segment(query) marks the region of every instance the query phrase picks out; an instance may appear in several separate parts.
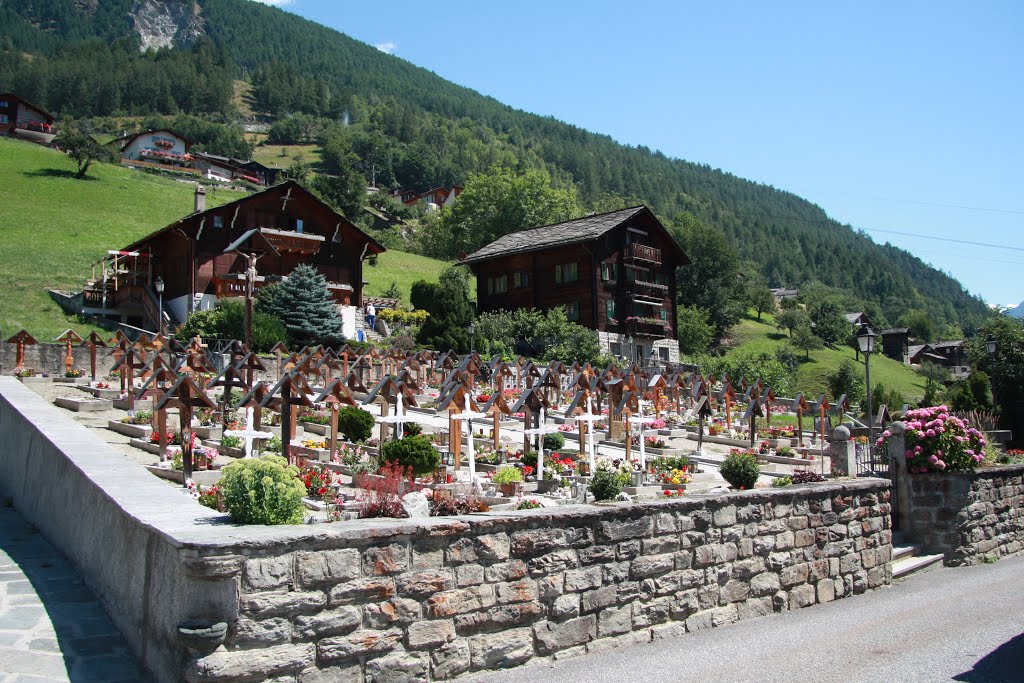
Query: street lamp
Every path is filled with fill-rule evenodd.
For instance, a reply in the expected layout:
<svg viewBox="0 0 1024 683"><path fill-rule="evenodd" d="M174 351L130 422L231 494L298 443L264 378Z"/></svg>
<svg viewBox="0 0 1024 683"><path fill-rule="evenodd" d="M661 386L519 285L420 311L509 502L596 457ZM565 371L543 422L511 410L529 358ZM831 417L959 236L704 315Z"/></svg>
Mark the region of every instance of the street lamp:
<svg viewBox="0 0 1024 683"><path fill-rule="evenodd" d="M632 365L633 351L633 339L631 335L627 334L625 338L626 350L626 357L628 365Z"/></svg>
<svg viewBox="0 0 1024 683"><path fill-rule="evenodd" d="M994 336L990 333L987 337L985 344L991 361L990 384L993 400L993 408L998 416L998 404L996 400L996 392L995 388L996 382L996 369L995 356L997 349L997 342Z"/></svg>
<svg viewBox="0 0 1024 683"><path fill-rule="evenodd" d="M165 284L161 277L157 276L154 285L156 291L158 295L158 332L163 333L163 306L162 301Z"/></svg>
<svg viewBox="0 0 1024 683"><path fill-rule="evenodd" d="M874 350L874 345L876 336L869 326L865 324L861 327L857 337L858 345L860 352L864 354L867 390L867 412L869 436L868 434L869 449L874 447L873 413L872 398L872 391L870 379L870 355Z"/></svg>
<svg viewBox="0 0 1024 683"><path fill-rule="evenodd" d="M467 328L468 333L470 337L470 351L471 353L475 351L474 345L475 325L473 322L470 322Z"/></svg>

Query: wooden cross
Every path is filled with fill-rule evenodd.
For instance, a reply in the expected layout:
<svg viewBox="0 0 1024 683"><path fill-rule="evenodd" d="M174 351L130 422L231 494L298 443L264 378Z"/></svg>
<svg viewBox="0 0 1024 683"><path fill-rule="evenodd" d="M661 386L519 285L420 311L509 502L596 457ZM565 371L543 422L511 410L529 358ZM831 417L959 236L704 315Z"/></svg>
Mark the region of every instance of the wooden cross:
<svg viewBox="0 0 1024 683"><path fill-rule="evenodd" d="M754 448L756 435L756 417L760 417L764 415L760 398L755 394L749 402L743 418L748 424L750 448Z"/></svg>
<svg viewBox="0 0 1024 683"><path fill-rule="evenodd" d="M37 344L37 342L26 330L21 330L13 336L6 340L6 343L16 344L16 360L15 371L21 370L25 368L25 347Z"/></svg>
<svg viewBox="0 0 1024 683"><path fill-rule="evenodd" d="M280 380L282 373L282 367L281 363L282 355L290 354L285 344L279 341L272 347L271 352L275 354L277 360L276 367L277 379Z"/></svg>
<svg viewBox="0 0 1024 683"><path fill-rule="evenodd" d="M112 369L117 370L120 376L122 389L127 395L129 414L133 413L135 404L134 381L134 372L137 370L142 370L146 365L145 359L140 352L133 347L129 347L124 353Z"/></svg>
<svg viewBox="0 0 1024 683"><path fill-rule="evenodd" d="M344 381L336 378L327 384L323 392L315 399L315 403L326 403L330 411L330 425L329 448L330 458L333 463L337 455L338 419L339 410L341 405L357 406L356 402Z"/></svg>
<svg viewBox="0 0 1024 683"><path fill-rule="evenodd" d="M91 381L96 382L96 351L97 347L106 347L107 345L97 333L94 331L82 342L82 346L89 348L90 354L90 363Z"/></svg>
<svg viewBox="0 0 1024 683"><path fill-rule="evenodd" d="M802 418L805 411L809 411L810 407L802 393L798 393L793 402L794 409L797 415L798 425L798 446L802 448L804 444L803 439Z"/></svg>
<svg viewBox="0 0 1024 683"><path fill-rule="evenodd" d="M233 365L229 365L208 384L208 388L223 387L221 398L221 414L222 430L228 430L228 415L229 411L231 390L235 388L240 389L243 394L250 388L246 381L244 371Z"/></svg>
<svg viewBox="0 0 1024 683"><path fill-rule="evenodd" d="M180 375L173 385L165 391L162 397L155 406L156 410L165 410L169 407L177 407L179 411L179 426L181 442L184 481L190 480L193 472L192 432L191 425L193 409L197 407L215 408L214 404L207 396L204 390L188 375Z"/></svg>
<svg viewBox="0 0 1024 683"><path fill-rule="evenodd" d="M550 411L551 405L543 393L532 386L523 392L516 403L510 410L514 413L523 413L524 431L535 424L536 428L540 428L539 419L541 407ZM524 433L524 454L531 450L530 436Z"/></svg>
<svg viewBox="0 0 1024 683"><path fill-rule="evenodd" d="M72 345L82 343L83 339L75 332L71 329L68 329L54 340L65 343L65 368L66 374L70 374L74 368L74 361L72 349Z"/></svg>
<svg viewBox="0 0 1024 683"><path fill-rule="evenodd" d="M266 398L260 404L264 406L275 405L281 414L282 455L291 465L291 447L290 442L293 435L295 418L297 411L300 406L313 408L313 403L308 396L312 391L301 374L285 374L280 381L270 390Z"/></svg>
<svg viewBox="0 0 1024 683"><path fill-rule="evenodd" d="M178 376L170 368L162 356L158 354L152 358L149 367L150 372L149 378L142 386L136 396L138 401L151 396L153 404L153 415L151 424L158 436L159 457L161 462L166 460L167 439L166 410L158 407L167 387L177 381Z"/></svg>

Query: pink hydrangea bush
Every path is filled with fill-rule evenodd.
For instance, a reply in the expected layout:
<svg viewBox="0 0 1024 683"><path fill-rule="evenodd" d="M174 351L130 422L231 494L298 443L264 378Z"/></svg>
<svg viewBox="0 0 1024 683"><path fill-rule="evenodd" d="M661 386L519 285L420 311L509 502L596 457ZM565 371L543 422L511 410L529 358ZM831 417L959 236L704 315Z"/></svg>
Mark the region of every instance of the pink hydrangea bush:
<svg viewBox="0 0 1024 683"><path fill-rule="evenodd" d="M913 473L972 471L984 458L984 448L986 442L982 433L970 425L968 421L951 414L947 406L942 405L911 410L905 416L905 441L908 470ZM892 434L887 429L875 445L884 446Z"/></svg>

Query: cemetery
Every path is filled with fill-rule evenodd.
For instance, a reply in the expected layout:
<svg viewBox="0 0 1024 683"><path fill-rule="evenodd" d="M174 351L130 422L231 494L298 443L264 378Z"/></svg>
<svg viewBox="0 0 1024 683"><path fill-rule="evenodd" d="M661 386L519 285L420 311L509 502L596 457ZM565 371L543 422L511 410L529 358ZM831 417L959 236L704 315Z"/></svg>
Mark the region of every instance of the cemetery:
<svg viewBox="0 0 1024 683"><path fill-rule="evenodd" d="M981 467L982 432L940 410L885 409L865 430L845 398L780 397L758 378L713 377L683 366L607 367L387 348L274 347L271 355L257 356L239 341L216 353L199 338L80 336L70 329L58 339L45 375L26 350L39 344L23 331L5 340L17 361L11 377L0 377L0 489L80 567L145 665L162 680L393 680L434 680L662 638L852 596L891 584L905 550L896 533L913 535L915 549L934 553L908 562L972 564L1015 553L1024 548L1024 466ZM925 431L942 425L956 445L936 459Z"/></svg>

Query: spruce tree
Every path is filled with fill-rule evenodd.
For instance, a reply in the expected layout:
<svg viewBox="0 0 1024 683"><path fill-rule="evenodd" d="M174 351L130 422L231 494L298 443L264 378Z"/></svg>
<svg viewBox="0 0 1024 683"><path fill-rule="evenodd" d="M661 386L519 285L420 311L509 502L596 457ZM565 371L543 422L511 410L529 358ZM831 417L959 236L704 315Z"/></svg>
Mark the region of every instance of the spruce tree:
<svg viewBox="0 0 1024 683"><path fill-rule="evenodd" d="M469 297L469 276L464 267L450 266L440 275L435 297L428 306L430 316L421 328L417 338L419 343L441 351L452 350L463 353L469 350L470 341L467 329L469 324L474 321L475 315L474 307Z"/></svg>
<svg viewBox="0 0 1024 683"><path fill-rule="evenodd" d="M296 267L289 276L278 285L273 295L262 303L268 312L276 316L284 323L293 342L303 345L322 344L334 345L344 338L341 329L341 320L327 286L326 278L310 265L303 264Z"/></svg>

